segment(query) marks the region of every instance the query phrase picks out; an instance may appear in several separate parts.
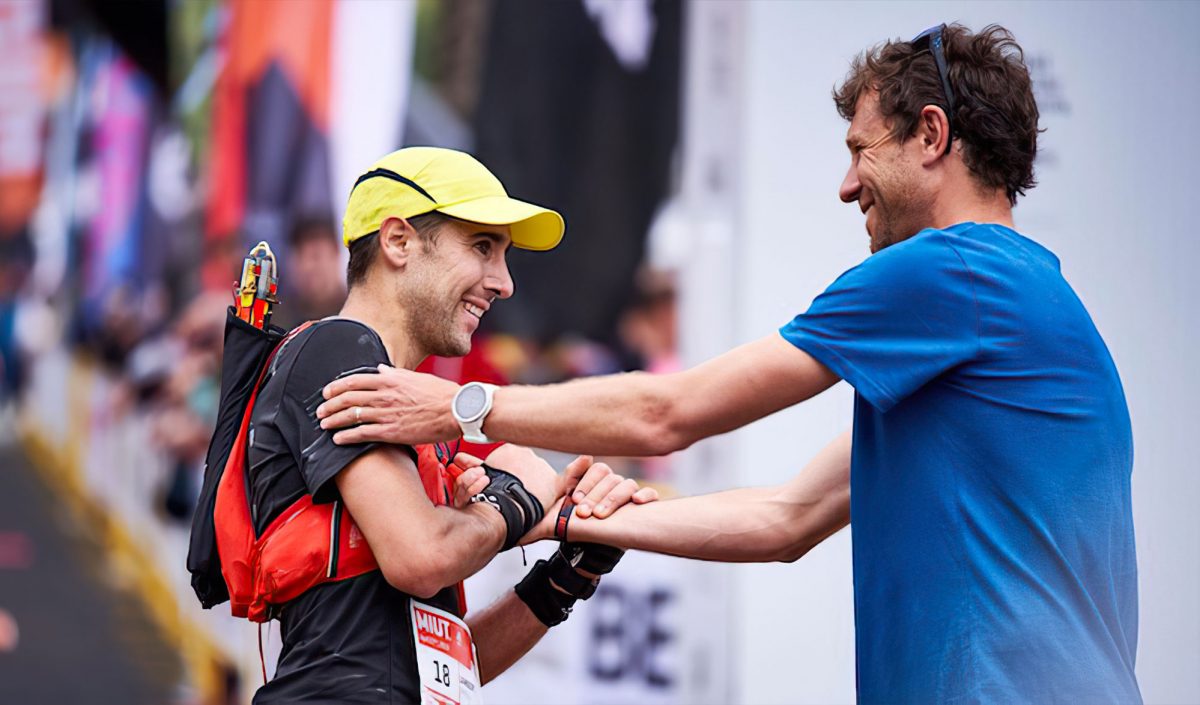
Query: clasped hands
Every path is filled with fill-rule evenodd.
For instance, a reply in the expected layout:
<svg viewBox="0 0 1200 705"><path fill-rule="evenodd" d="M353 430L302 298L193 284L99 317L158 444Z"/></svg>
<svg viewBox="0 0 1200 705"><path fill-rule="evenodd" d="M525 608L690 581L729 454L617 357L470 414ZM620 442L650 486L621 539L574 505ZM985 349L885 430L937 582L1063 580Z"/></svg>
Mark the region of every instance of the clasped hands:
<svg viewBox="0 0 1200 705"><path fill-rule="evenodd" d="M644 504L658 499L658 491L649 487L640 487L636 481L616 474L607 464L593 462L592 456L579 456L569 464L560 475L544 460L527 448L506 444L489 453L486 464L515 475L532 495L541 501L546 511L545 517L518 542L523 545L554 537L554 527L557 516L568 496L576 503L575 515L580 518L590 517L605 518L627 503ZM454 482L453 504L457 508L464 507L489 484L489 480L482 465L485 461L465 453L459 453L452 462L462 471Z"/></svg>

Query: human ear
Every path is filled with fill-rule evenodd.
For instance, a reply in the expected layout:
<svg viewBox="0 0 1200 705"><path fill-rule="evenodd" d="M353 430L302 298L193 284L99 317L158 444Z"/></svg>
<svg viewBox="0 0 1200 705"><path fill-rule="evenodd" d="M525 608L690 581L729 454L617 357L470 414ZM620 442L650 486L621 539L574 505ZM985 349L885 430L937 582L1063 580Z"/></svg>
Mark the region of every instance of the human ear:
<svg viewBox="0 0 1200 705"><path fill-rule="evenodd" d="M951 138L949 120L941 107L933 105L927 105L922 109L918 123L916 136L921 140L922 164L927 166L947 153L947 147Z"/></svg>
<svg viewBox="0 0 1200 705"><path fill-rule="evenodd" d="M380 253L385 261L394 268L401 269L405 266L416 238L416 231L406 219L389 215L381 224L379 234L379 241Z"/></svg>

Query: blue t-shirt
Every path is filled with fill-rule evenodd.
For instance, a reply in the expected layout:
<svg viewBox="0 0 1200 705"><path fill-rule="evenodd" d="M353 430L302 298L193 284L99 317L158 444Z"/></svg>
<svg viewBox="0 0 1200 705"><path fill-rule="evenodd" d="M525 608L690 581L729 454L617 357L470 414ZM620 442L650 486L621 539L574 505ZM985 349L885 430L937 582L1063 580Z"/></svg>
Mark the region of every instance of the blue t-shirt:
<svg viewBox="0 0 1200 705"><path fill-rule="evenodd" d="M803 313L781 329L782 336L833 370L856 389L851 481L851 504L859 701L863 702L1140 703L1134 671L1138 612L1131 496L1132 440L1128 410L1115 366L1087 311L1063 277L1055 255L1005 226L962 223L941 231L929 229L877 253L841 276Z"/></svg>

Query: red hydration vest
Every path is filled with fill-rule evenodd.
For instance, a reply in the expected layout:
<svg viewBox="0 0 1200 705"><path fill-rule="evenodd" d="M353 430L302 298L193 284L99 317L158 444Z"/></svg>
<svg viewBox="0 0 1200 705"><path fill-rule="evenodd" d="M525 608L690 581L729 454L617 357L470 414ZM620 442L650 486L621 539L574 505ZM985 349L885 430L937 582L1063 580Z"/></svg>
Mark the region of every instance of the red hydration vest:
<svg viewBox="0 0 1200 705"><path fill-rule="evenodd" d="M246 455L251 417L257 395L275 354L294 336L308 326L307 322L293 331L274 349L264 364L249 400L217 489L214 517L216 542L233 615L261 623L271 620L277 609L316 585L351 578L379 569L367 541L341 501L315 505L308 493L281 512L266 528L261 536L256 537L249 507ZM419 474L427 497L436 505L448 505L453 483L443 464L451 461L447 449L432 445L417 446ZM457 586L459 608L466 613L465 595L461 581Z"/></svg>

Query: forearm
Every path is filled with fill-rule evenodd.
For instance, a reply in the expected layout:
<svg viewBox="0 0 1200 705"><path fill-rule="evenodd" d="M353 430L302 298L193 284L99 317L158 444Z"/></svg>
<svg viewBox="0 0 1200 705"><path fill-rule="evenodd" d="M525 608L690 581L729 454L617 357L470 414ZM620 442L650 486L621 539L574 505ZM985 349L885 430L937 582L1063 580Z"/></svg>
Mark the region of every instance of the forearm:
<svg viewBox="0 0 1200 705"><path fill-rule="evenodd" d="M597 378L588 378L547 386L509 386L497 390L495 404L483 428L490 437L521 445L570 452L597 454L643 456L664 454L685 446L693 441L684 429L674 425L675 383L674 375L654 375L636 372Z"/></svg>
<svg viewBox="0 0 1200 705"><path fill-rule="evenodd" d="M408 534L397 534L385 541L375 540L370 544L387 581L397 589L420 598L427 598L477 572L497 555L506 534L506 527L499 513L492 507L479 503L460 509L442 506L432 507L428 519L418 527L410 527Z"/></svg>
<svg viewBox="0 0 1200 705"><path fill-rule="evenodd" d="M523 656L548 632L548 628L540 622L511 588L489 607L468 617L467 622L471 630L478 652L481 683L486 684L502 673Z"/></svg>
<svg viewBox="0 0 1200 705"><path fill-rule="evenodd" d="M851 439L847 431L823 448L795 478L780 487L740 489L709 495L624 507L606 519L572 517L568 530L569 540L600 543L700 559L733 562L793 561L849 523L849 486Z"/></svg>
<svg viewBox="0 0 1200 705"><path fill-rule="evenodd" d="M810 547L824 538L795 523L796 510L778 498L776 488L749 488L659 502L638 506L627 506L605 519L575 517L569 522L569 540L599 543L699 559L726 562L766 562L792 559L797 550L805 546ZM807 509L818 513L825 508L815 506Z"/></svg>
<svg viewBox="0 0 1200 705"><path fill-rule="evenodd" d="M684 448L700 439L727 432L813 396L838 381L834 373L775 333L688 370L670 374L627 373L539 387L514 386L498 389L482 430L494 440L575 453L646 456L661 455ZM450 409L458 386L444 379L386 366L377 374L360 374L330 383L323 391L327 401L316 410L323 429L338 429L333 440L342 445L370 441L397 444L421 444L458 437L460 430Z"/></svg>
<svg viewBox="0 0 1200 705"><path fill-rule="evenodd" d="M509 530L504 517L491 503L474 503L460 508L433 505L427 496L412 459L394 447L383 446L360 456L335 476L338 490L367 541L387 581L397 589L417 597L426 598L476 572L490 561L504 544Z"/></svg>
<svg viewBox="0 0 1200 705"><path fill-rule="evenodd" d="M458 509L447 506L438 506L435 511L438 520L432 534L424 539L423 561L427 570L437 576L436 581L443 587L457 583L478 572L496 556L503 544L507 530L500 513L485 503L480 502Z"/></svg>
<svg viewBox="0 0 1200 705"><path fill-rule="evenodd" d="M730 431L815 395L838 381L835 374L776 334L740 347L689 370L670 374L630 373L576 380L556 385L537 387L504 387L496 392L494 406L482 428L490 437L529 446L581 453L642 456L661 455L683 449L700 439Z"/></svg>

